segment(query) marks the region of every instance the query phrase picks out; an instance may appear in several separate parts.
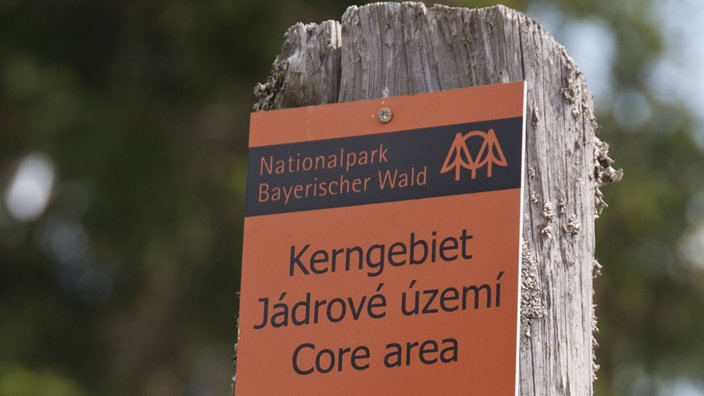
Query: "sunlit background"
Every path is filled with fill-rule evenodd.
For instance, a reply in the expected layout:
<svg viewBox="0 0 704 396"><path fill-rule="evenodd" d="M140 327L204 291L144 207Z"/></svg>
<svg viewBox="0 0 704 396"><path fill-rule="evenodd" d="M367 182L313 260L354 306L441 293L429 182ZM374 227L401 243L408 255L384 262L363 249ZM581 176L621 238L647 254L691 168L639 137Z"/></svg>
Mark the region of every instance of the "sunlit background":
<svg viewBox="0 0 704 396"><path fill-rule="evenodd" d="M248 119L255 83L265 80L288 27L297 21L312 22L340 18L349 2L325 0L232 0L116 1L0 0L0 395L224 395L229 393L237 305ZM622 182L604 189L609 207L597 221L598 257L605 269L596 281L599 328L597 395L704 395L704 39L704 2L693 0L508 0L503 2L537 19L561 42L583 71L594 94L602 138L611 144L611 154L626 174ZM471 7L491 5L495 2L465 0L444 4Z"/></svg>

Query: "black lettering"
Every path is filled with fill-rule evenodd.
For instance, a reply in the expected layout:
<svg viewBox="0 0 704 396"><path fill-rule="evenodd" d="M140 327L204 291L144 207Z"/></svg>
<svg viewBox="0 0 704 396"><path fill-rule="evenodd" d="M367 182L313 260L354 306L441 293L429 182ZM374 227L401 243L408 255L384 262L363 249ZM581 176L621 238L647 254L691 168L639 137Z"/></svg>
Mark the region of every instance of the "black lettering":
<svg viewBox="0 0 704 396"><path fill-rule="evenodd" d="M438 351L438 344L433 340L425 340L421 345L419 351L419 358L422 363L426 364L431 364L436 363L438 359L435 355ZM429 354L432 357L428 357Z"/></svg>
<svg viewBox="0 0 704 396"><path fill-rule="evenodd" d="M290 263L290 267L289 276L294 276L295 269L298 268L304 275L308 275L311 273L307 269L303 264L301 260L301 256L305 253L310 246L308 243L297 255L295 246L291 246Z"/></svg>
<svg viewBox="0 0 704 396"><path fill-rule="evenodd" d="M375 244L370 247L367 251L366 258L368 267L372 269L376 269L376 271L369 271L368 274L370 276L377 276L383 272L384 264L384 251L385 245L379 244Z"/></svg>
<svg viewBox="0 0 704 396"><path fill-rule="evenodd" d="M395 261L395 256L404 256L407 254L406 245L401 242L396 242L391 245L389 249L388 254L389 263L393 266L401 266L406 264L406 259L402 259L399 261Z"/></svg>
<svg viewBox="0 0 704 396"><path fill-rule="evenodd" d="M489 308L491 307L491 289L489 285L484 284L480 286L473 285L469 286L464 286L462 289L462 309L465 310L467 305L467 297L470 292L474 295L474 308L478 310L480 299L480 291L486 291L486 307Z"/></svg>
<svg viewBox="0 0 704 396"><path fill-rule="evenodd" d="M266 326L266 325L268 321L268 298L260 298L258 301L262 302L264 304L263 311L263 318L262 322L258 325L254 325L254 329L260 329Z"/></svg>
<svg viewBox="0 0 704 396"><path fill-rule="evenodd" d="M310 343L305 343L298 346L294 351L292 358L292 365L295 372L300 375L306 375L310 374L314 371L313 367L306 369L301 369L298 357L300 352L304 349L308 349L315 350L315 345Z"/></svg>
<svg viewBox="0 0 704 396"><path fill-rule="evenodd" d="M348 300L351 312L354 320L358 320L360 316L367 298L367 296L362 296L362 300L361 298L360 303L355 309L354 299L352 297L348 297Z"/></svg>
<svg viewBox="0 0 704 396"><path fill-rule="evenodd" d="M407 342L406 347L406 366L409 366L411 362L411 353L414 347L417 347L419 343L415 341L413 342Z"/></svg>
<svg viewBox="0 0 704 396"><path fill-rule="evenodd" d="M384 363L385 367L389 368L394 367L400 367L401 365L402 353L402 349L400 345L396 343L391 343L386 345L387 351L384 358Z"/></svg>
<svg viewBox="0 0 704 396"><path fill-rule="evenodd" d="M456 362L458 359L458 343L456 339L452 338L447 338L442 340L442 342L444 347L440 354L440 359L442 363ZM445 346L445 343L450 344Z"/></svg>
<svg viewBox="0 0 704 396"><path fill-rule="evenodd" d="M446 312L452 312L458 309L457 303L453 306L446 305L446 302L451 301L455 301L459 299L459 294L458 290L452 287L447 287L449 288L444 289L440 297L440 304L442 309Z"/></svg>
<svg viewBox="0 0 704 396"><path fill-rule="evenodd" d="M329 259L327 251L323 250L318 250L311 254L310 263L310 269L313 273L318 274L322 274L328 271L328 267L316 268L316 264L328 263Z"/></svg>
<svg viewBox="0 0 704 396"><path fill-rule="evenodd" d="M356 370L365 370L369 368L369 364L368 360L370 357L370 350L365 346L359 346L353 350L351 358L351 363L352 367ZM358 363L361 359L362 363ZM367 360L366 362L363 360Z"/></svg>
<svg viewBox="0 0 704 396"><path fill-rule="evenodd" d="M323 349L317 354L316 359L316 369L321 373L327 373L331 371L335 366L335 357L333 352L329 349ZM321 363L324 356L328 356L329 363L324 367Z"/></svg>
<svg viewBox="0 0 704 396"><path fill-rule="evenodd" d="M340 321L345 318L346 312L346 305L343 299L339 298L334 298L328 303L327 310L327 317L329 321L335 323ZM339 311L337 316L334 316L334 304L339 305Z"/></svg>
<svg viewBox="0 0 704 396"><path fill-rule="evenodd" d="M432 313L437 313L439 309L435 308L430 308L439 291L438 289L429 289L423 291L424 296L425 295L429 295L430 296L426 302L422 312L423 314Z"/></svg>
<svg viewBox="0 0 704 396"><path fill-rule="evenodd" d="M458 246L458 242L456 238L452 237L447 237L441 242L440 247L440 256L442 260L447 261L453 261L457 259L459 255L455 254L448 257L448 250L451 253L457 250ZM449 247L448 245L449 242Z"/></svg>
<svg viewBox="0 0 704 396"><path fill-rule="evenodd" d="M420 265L430 262L452 262L461 257L466 260L472 258L469 242L473 237L464 228L458 237L450 236L439 238L437 231L431 231L429 238L420 238L416 232L410 232L408 239L387 244L383 243L375 243L365 246L334 247L330 248L313 250L310 243L300 247L292 245L290 250L289 263L289 277L297 274L308 275L319 275L341 271L366 271L367 277L374 277L381 276L386 269L387 262L393 267L400 267L406 265Z"/></svg>
<svg viewBox="0 0 704 396"><path fill-rule="evenodd" d="M406 316L415 315L419 314L419 304L420 306L419 299L419 291L414 292L415 297L413 307L411 310L408 310L407 305L407 296L410 291L404 291L402 294L402 314ZM412 280L409 286L409 289L413 288L417 280Z"/></svg>
<svg viewBox="0 0 704 396"><path fill-rule="evenodd" d="M427 244L424 240L420 240L416 241L414 231L410 235L410 264L421 264L425 262L427 258L428 254L428 248ZM423 252L421 258L416 259L416 248L420 246Z"/></svg>
<svg viewBox="0 0 704 396"><path fill-rule="evenodd" d="M473 238L473 235L468 235L466 229L464 229L460 238L462 245L461 253L463 258L468 260L472 259L472 255L468 253L467 246L467 242Z"/></svg>
<svg viewBox="0 0 704 396"><path fill-rule="evenodd" d="M305 299L295 303L291 311L291 322L296 326L305 325L309 324L310 314L310 302L311 296L310 292L307 291ZM299 319L298 314L301 309L303 310L303 317Z"/></svg>

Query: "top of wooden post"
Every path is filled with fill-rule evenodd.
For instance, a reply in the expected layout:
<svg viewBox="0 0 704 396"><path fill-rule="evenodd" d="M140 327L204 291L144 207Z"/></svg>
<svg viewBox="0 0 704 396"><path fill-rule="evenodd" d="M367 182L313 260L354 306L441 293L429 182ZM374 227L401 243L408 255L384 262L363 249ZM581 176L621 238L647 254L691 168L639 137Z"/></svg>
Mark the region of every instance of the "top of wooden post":
<svg viewBox="0 0 704 396"><path fill-rule="evenodd" d="M523 80L527 81L526 163L523 240L522 336L520 347L520 394L591 394L594 374L592 330L596 327L592 303L592 279L599 267L594 257L594 220L605 205L598 187L621 178L621 172L614 169L605 144L597 138L592 96L583 75L564 49L539 23L519 12L502 6L477 9L457 8L436 5L428 8L421 3L374 3L359 7L348 7L340 22L326 21L320 24L296 24L289 29L268 80L255 88L257 111L393 96Z"/></svg>

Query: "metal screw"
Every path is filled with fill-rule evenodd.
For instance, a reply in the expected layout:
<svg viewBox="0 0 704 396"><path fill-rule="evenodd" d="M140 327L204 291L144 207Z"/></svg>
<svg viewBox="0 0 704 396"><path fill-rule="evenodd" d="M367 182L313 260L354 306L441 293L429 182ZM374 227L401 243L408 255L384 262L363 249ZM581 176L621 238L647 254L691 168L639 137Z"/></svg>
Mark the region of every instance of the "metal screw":
<svg viewBox="0 0 704 396"><path fill-rule="evenodd" d="M380 122L385 123L389 123L391 120L393 115L391 109L384 107L379 110L378 114L378 118Z"/></svg>

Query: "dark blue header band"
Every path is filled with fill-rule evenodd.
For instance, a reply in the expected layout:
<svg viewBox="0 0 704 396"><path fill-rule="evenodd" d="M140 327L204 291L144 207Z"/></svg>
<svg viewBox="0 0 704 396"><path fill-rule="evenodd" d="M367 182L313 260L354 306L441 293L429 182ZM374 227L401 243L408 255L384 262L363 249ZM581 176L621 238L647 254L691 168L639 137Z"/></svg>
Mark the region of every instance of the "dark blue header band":
<svg viewBox="0 0 704 396"><path fill-rule="evenodd" d="M397 201L517 188L521 186L522 118L507 119L369 135L250 148L245 215L252 216Z"/></svg>

